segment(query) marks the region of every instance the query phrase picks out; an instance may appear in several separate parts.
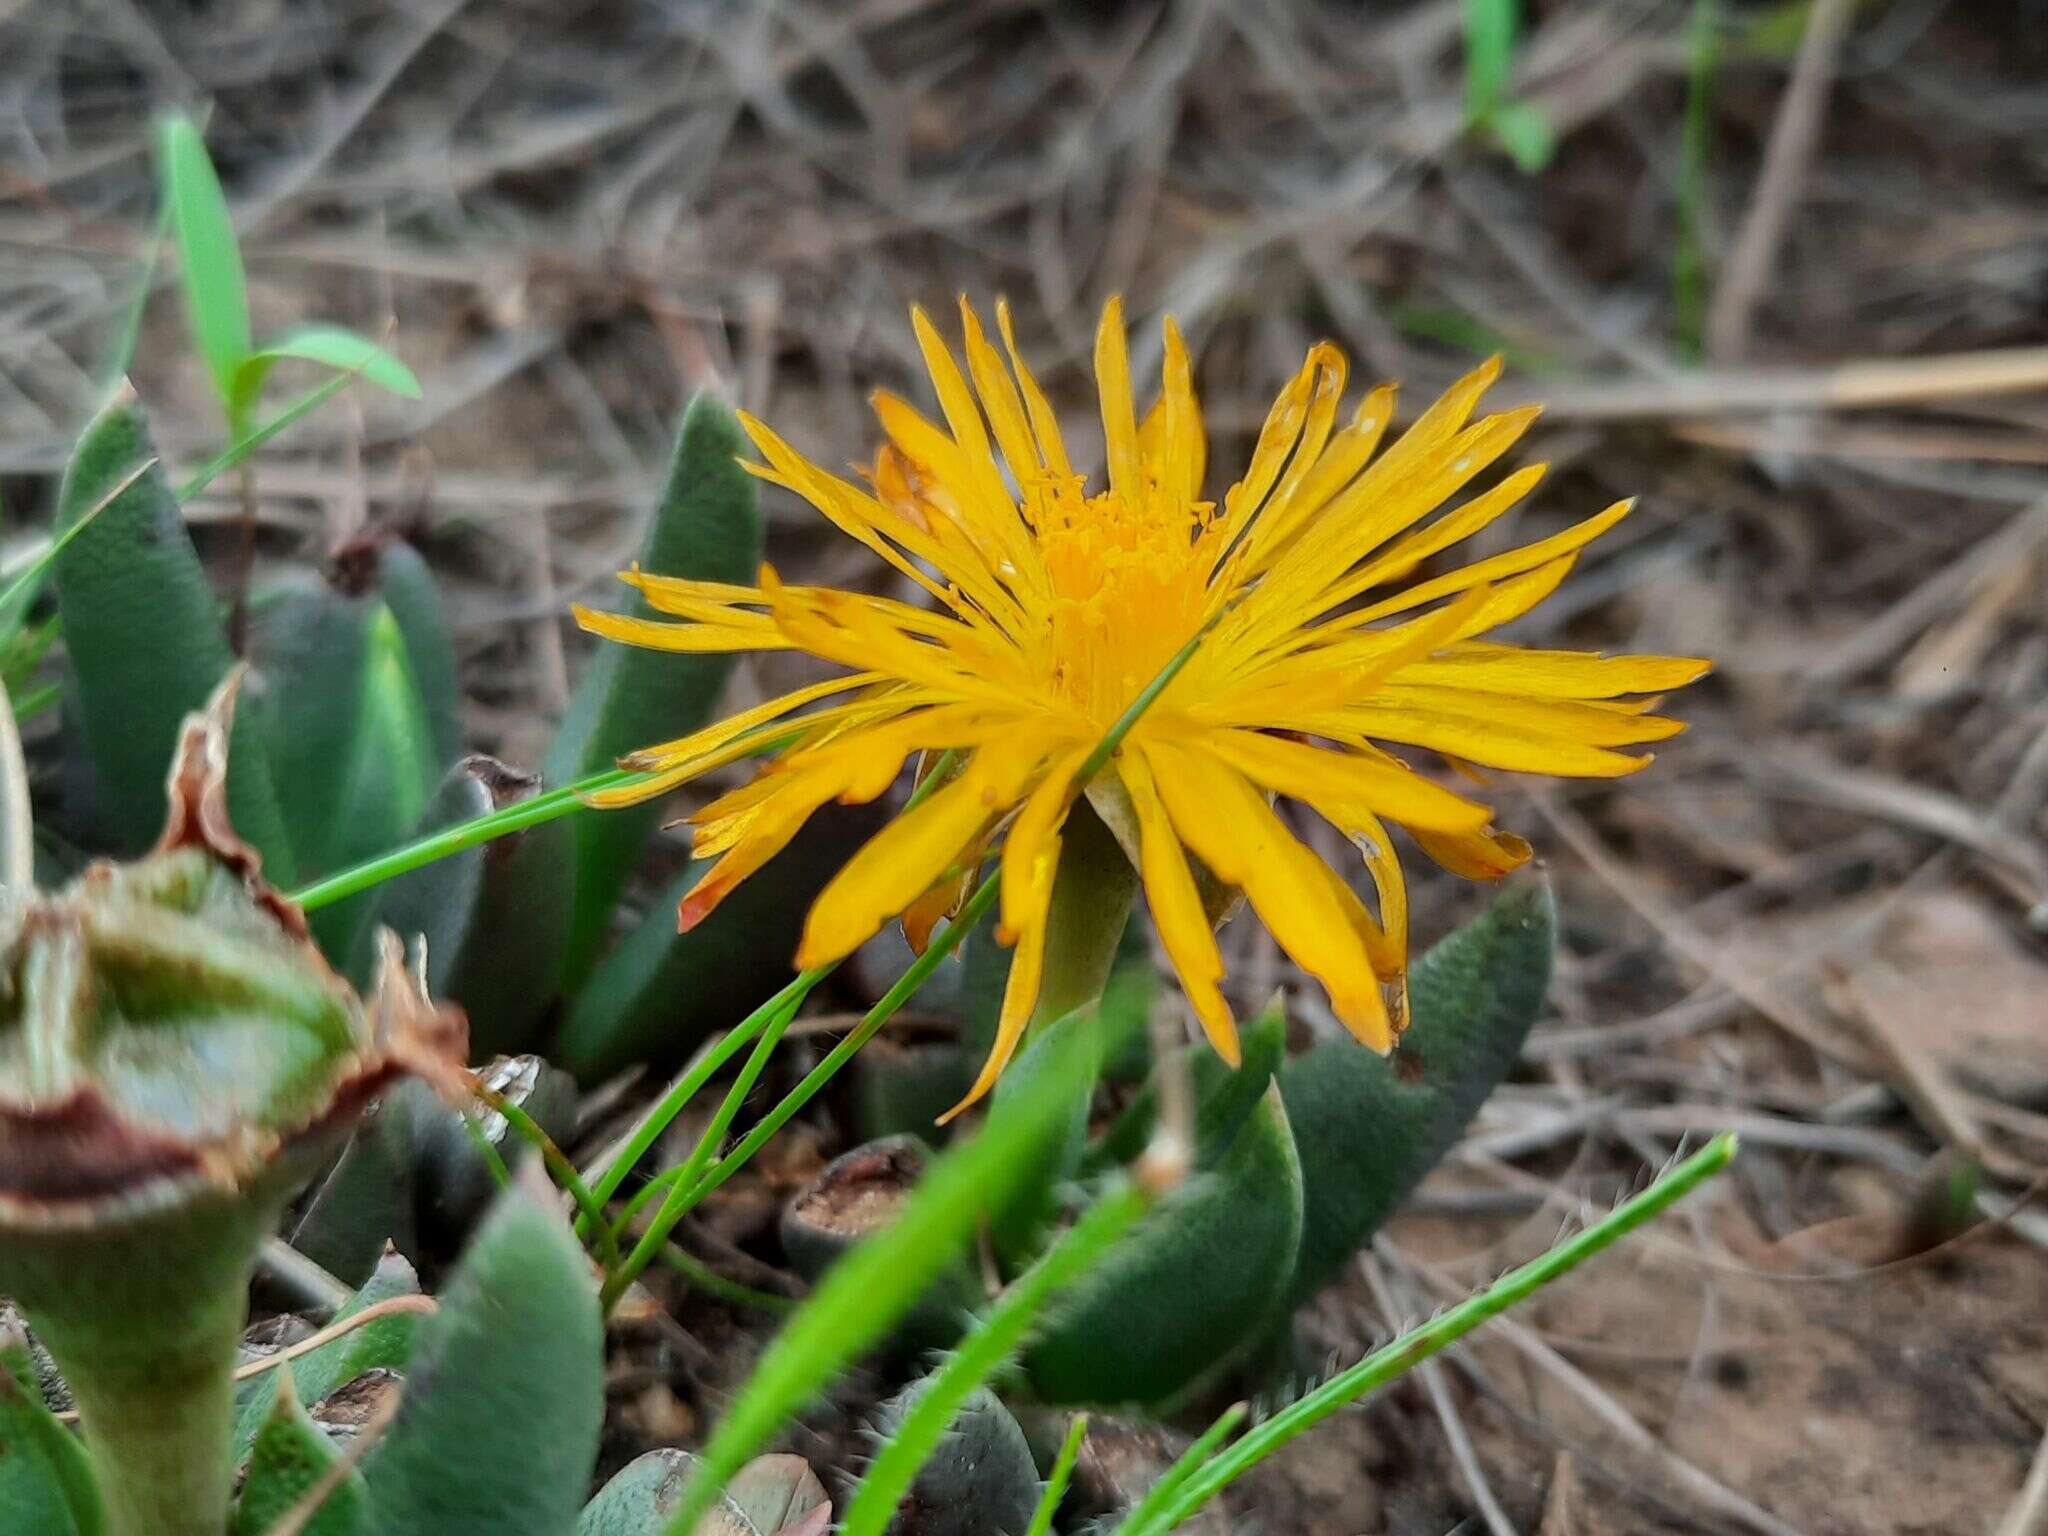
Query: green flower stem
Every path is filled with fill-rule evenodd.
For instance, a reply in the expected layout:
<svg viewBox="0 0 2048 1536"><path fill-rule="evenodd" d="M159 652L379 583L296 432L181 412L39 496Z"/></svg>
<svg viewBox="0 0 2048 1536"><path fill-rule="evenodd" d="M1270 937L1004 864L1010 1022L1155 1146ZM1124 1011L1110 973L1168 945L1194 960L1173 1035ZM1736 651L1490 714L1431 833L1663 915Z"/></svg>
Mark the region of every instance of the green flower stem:
<svg viewBox="0 0 2048 1536"><path fill-rule="evenodd" d="M1259 1461L1332 1414L1452 1344L1653 1219L1727 1166L1737 1151L1737 1137L1724 1133L1598 1222L1437 1317L1384 1346L1265 1421L1188 1475L1170 1498L1156 1506L1150 1498L1119 1527L1116 1536L1160 1536L1192 1517L1208 1500Z"/></svg>

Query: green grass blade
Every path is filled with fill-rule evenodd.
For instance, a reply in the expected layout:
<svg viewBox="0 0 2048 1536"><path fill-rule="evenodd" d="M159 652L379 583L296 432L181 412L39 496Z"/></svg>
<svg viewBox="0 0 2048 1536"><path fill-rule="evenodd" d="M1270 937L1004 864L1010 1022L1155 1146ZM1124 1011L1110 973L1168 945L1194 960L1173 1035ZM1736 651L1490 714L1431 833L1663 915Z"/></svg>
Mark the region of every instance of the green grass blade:
<svg viewBox="0 0 2048 1536"><path fill-rule="evenodd" d="M1050 1298L1087 1271L1134 1223L1151 1202L1143 1186L1133 1183L1104 1194L1031 1269L1014 1282L929 1379L893 1435L883 1444L849 1504L841 1528L841 1536L882 1536L907 1490L938 1446L966 1398L1013 1357Z"/></svg>
<svg viewBox="0 0 2048 1536"><path fill-rule="evenodd" d="M1247 1417L1250 1407L1244 1402L1238 1402L1226 1409L1159 1478L1140 1501L1132 1507L1119 1530L1123 1532L1160 1529L1159 1520L1191 1477L1207 1464Z"/></svg>
<svg viewBox="0 0 2048 1536"><path fill-rule="evenodd" d="M1088 1416L1084 1413L1074 1417L1056 1458L1025 1536L1051 1536L1052 1523L1070 1480L1088 1427Z"/></svg>
<svg viewBox="0 0 2048 1536"><path fill-rule="evenodd" d="M1139 1521L1136 1511L1118 1527L1117 1536L1158 1536L1188 1519L1234 1479L1319 1422L1465 1336L1648 1222L1726 1167L1737 1151L1737 1137L1724 1133L1598 1222L1437 1317L1389 1343L1259 1425L1188 1477L1172 1498Z"/></svg>
<svg viewBox="0 0 2048 1536"><path fill-rule="evenodd" d="M1468 126L1487 122L1501 103L1512 66L1513 52L1519 27L1519 0L1464 0L1464 24L1466 119Z"/></svg>
<svg viewBox="0 0 2048 1536"><path fill-rule="evenodd" d="M159 153L165 199L171 211L173 231L179 247L187 307L195 342L211 373L225 409L233 411L234 377L252 349L244 267L225 196L196 124L184 116L172 116L159 129Z"/></svg>
<svg viewBox="0 0 2048 1536"><path fill-rule="evenodd" d="M583 795L645 777L616 770L595 775L440 830L400 847L313 882L292 893L291 899L308 912L316 910L445 856L584 808Z"/></svg>
<svg viewBox="0 0 2048 1536"><path fill-rule="evenodd" d="M240 436L192 475L178 490L177 498L180 503L191 499L221 474L243 462L258 448L337 393L353 378L354 374L339 374L308 391L270 420Z"/></svg>
<svg viewBox="0 0 2048 1536"><path fill-rule="evenodd" d="M914 1301L934 1275L963 1248L988 1212L1009 1196L1021 1170L1034 1166L1042 1143L1062 1130L1064 1094L1050 1093L1025 1101L996 1105L979 1136L939 1158L905 1204L896 1224L850 1251L833 1269L767 1348L745 1386L702 1452L701 1464L666 1526L666 1536L689 1536L734 1473L787 1423L845 1364L879 1340Z"/></svg>
<svg viewBox="0 0 2048 1536"><path fill-rule="evenodd" d="M418 379L404 363L378 345L346 329L328 325L306 325L262 345L244 358L234 374L232 408L237 417L243 415L253 406L272 368L281 360L297 360L320 364L346 375L357 376L389 392L411 399L420 399L422 392Z"/></svg>

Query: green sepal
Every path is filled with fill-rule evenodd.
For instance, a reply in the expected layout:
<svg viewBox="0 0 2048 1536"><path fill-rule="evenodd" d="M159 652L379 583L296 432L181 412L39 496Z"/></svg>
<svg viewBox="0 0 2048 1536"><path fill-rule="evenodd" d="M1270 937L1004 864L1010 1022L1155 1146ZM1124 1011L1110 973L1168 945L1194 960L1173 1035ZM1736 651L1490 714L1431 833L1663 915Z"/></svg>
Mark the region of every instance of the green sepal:
<svg viewBox="0 0 2048 1536"><path fill-rule="evenodd" d="M1442 940L1412 967L1409 980L1413 1022L1391 1061L1344 1039L1321 1043L1286 1065L1278 1080L1300 1148L1307 1211L1300 1260L1290 1292L1297 1301L1313 1294L1337 1274L1457 1140L1480 1105L1513 1066L1547 992L1554 946L1554 911L1547 880L1529 874L1474 920Z"/></svg>
<svg viewBox="0 0 2048 1536"><path fill-rule="evenodd" d="M132 855L147 848L165 823L165 778L187 714L203 709L232 662L217 605L160 462L142 471L58 552L53 567L58 608L72 669L86 745L95 773L98 816L110 851ZM87 516L156 453L134 392L124 385L81 435L60 490L56 529L60 534ZM235 721L228 777L228 806L237 833L263 855L265 876L286 885L296 872L254 702Z"/></svg>
<svg viewBox="0 0 2048 1536"><path fill-rule="evenodd" d="M49 1412L40 1395L35 1367L24 1344L0 1342L0 1530L11 1536L100 1536L105 1523L97 1485L83 1445Z"/></svg>
<svg viewBox="0 0 2048 1536"><path fill-rule="evenodd" d="M240 1390L236 1404L234 1439L237 1462L247 1455L278 1397L282 1377L290 1375L298 1400L313 1404L370 1370L381 1368L403 1372L410 1358L420 1317L413 1313L401 1312L376 1318L314 1348L279 1368L250 1378ZM395 1297L420 1294L419 1280L409 1261L389 1251L376 1264L366 1283L334 1314L333 1323L345 1322L372 1306Z"/></svg>
<svg viewBox="0 0 2048 1536"><path fill-rule="evenodd" d="M295 1389L280 1384L260 1425L250 1453L246 1476L229 1525L229 1536L263 1536L295 1510L342 1456L325 1433L309 1416ZM360 1536L365 1531L366 1497L361 1475L352 1470L344 1474L301 1530L304 1536Z"/></svg>
<svg viewBox="0 0 2048 1536"><path fill-rule="evenodd" d="M710 866L708 861L694 861L651 901L648 911L576 991L551 1054L587 1085L641 1062L658 1071L685 1060L710 1033L742 1017L790 979L792 959L810 903L880 821L869 807L829 807L814 816L784 850L741 884L689 933L677 933L677 905ZM625 813L608 811L572 819L577 824Z"/></svg>
<svg viewBox="0 0 2048 1536"><path fill-rule="evenodd" d="M374 1530L381 1536L443 1536L452 1531L489 1531L494 1536L558 1536L574 1527L597 1453L604 1403L602 1322L591 1268L547 1187L520 1179L499 1198L441 1295L439 1309L419 1327L399 1417L364 1464Z"/></svg>
<svg viewBox="0 0 2048 1536"><path fill-rule="evenodd" d="M424 937L429 991L461 1005L469 1018L472 1057L514 1053L533 1045L555 1002L570 918L574 851L572 818L556 818L435 861L383 884L375 899L375 917L358 939L354 972L364 974L371 963L368 935L387 926L409 945ZM541 791L540 780L479 754L453 765L411 835L421 835L523 802Z"/></svg>
<svg viewBox="0 0 2048 1536"><path fill-rule="evenodd" d="M1106 1258L1047 1319L1024 1361L1029 1384L1041 1399L1060 1404L1164 1404L1187 1394L1259 1338L1279 1313L1295 1265L1303 1212L1300 1164L1279 1092L1269 1084L1219 1154L1164 1198L1144 1224Z"/></svg>
<svg viewBox="0 0 2048 1536"><path fill-rule="evenodd" d="M666 482L638 561L648 574L740 584L755 580L762 547L762 529L753 479L739 463L747 442L729 410L713 397L699 394L684 412ZM602 641L571 702L570 708L545 761L545 778L563 784L611 767L626 753L685 735L707 722L733 666L730 655L669 653ZM651 803L576 819L576 896L565 975L572 990L588 974L607 935L612 911L662 811ZM641 618L659 617L636 592L624 611Z"/></svg>
<svg viewBox="0 0 2048 1536"><path fill-rule="evenodd" d="M583 1509L575 1527L575 1536L668 1536L669 1523L698 1464L698 1458L680 1449L660 1448L644 1453L614 1475ZM734 1500L722 1494L710 1512L697 1524L690 1536L774 1536L774 1532L761 1532Z"/></svg>

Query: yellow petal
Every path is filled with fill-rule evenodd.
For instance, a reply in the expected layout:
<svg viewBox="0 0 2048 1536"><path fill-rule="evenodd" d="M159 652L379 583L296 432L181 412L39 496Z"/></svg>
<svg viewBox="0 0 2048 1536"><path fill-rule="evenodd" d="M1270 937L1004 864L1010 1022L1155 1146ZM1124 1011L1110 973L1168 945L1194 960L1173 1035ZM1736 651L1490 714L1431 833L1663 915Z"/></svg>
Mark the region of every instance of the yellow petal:
<svg viewBox="0 0 2048 1536"><path fill-rule="evenodd" d="M1052 882L1048 877L1034 893L1029 909L1018 914L1011 963L991 1050L973 1084L962 1099L938 1118L938 1124L946 1124L984 1097L996 1082L1018 1046L1034 1012L1041 986ZM1060 839L1052 837L1047 852L1056 865Z"/></svg>
<svg viewBox="0 0 2048 1536"><path fill-rule="evenodd" d="M1382 1052L1390 1047L1393 1033L1370 957L1348 911L1332 893L1320 860L1291 834L1256 790L1239 774L1197 750L1151 744L1145 748L1174 829L1220 880L1242 888L1264 924L1294 961L1324 984L1336 1015L1357 1038Z"/></svg>
<svg viewBox="0 0 2048 1536"><path fill-rule="evenodd" d="M897 916L955 864L990 822L1010 808L1022 791L1022 780L1044 754L1036 743L1004 741L981 746L959 777L899 816L861 848L828 884L810 909L796 963L805 969L844 957Z"/></svg>
<svg viewBox="0 0 2048 1536"><path fill-rule="evenodd" d="M1121 298L1114 295L1104 307L1095 341L1095 375L1106 444L1108 477L1111 488L1133 505L1141 503L1144 486Z"/></svg>
<svg viewBox="0 0 2048 1536"><path fill-rule="evenodd" d="M1141 846L1141 877L1154 923L1188 1000L1210 1043L1233 1069L1241 1063L1239 1039L1232 1012L1218 985L1225 972L1210 920L1188 862L1161 801L1144 751L1122 753L1118 768L1137 816Z"/></svg>
<svg viewBox="0 0 2048 1536"><path fill-rule="evenodd" d="M1410 829L1416 841L1434 861L1451 873L1473 880L1494 880L1504 876L1528 861L1534 852L1528 843L1514 834L1490 829L1464 834L1442 834Z"/></svg>
<svg viewBox="0 0 2048 1536"><path fill-rule="evenodd" d="M999 301L997 307L998 326L1019 385L1045 467L1052 474L1061 478L1071 478L1074 474L1059 431L1057 417L1018 350L1006 301Z"/></svg>
<svg viewBox="0 0 2048 1536"><path fill-rule="evenodd" d="M1316 747L1265 733L1232 729L1202 735L1200 746L1266 789L1305 802L1347 832L1373 814L1442 831L1468 831L1486 825L1492 814L1489 808L1459 796L1393 760Z"/></svg>

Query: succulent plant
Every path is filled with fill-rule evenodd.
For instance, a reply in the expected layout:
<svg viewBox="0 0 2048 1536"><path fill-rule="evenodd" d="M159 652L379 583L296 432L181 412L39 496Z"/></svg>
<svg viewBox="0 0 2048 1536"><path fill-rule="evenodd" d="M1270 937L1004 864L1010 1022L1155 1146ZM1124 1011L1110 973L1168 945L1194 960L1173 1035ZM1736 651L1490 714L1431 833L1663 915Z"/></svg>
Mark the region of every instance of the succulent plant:
<svg viewBox="0 0 2048 1536"><path fill-rule="evenodd" d="M257 1245L291 1194L375 1094L406 1071L444 1079L463 1054L462 1018L427 1001L391 943L372 994L362 999L322 959L298 911L263 879L259 854L237 835L228 816L229 742L238 673L183 728L168 782L168 820L154 850L133 864L95 864L60 892L8 891L5 918L6 1013L0 1017L0 1288L20 1305L75 1394L113 1536L219 1531L224 1524L233 1367Z"/></svg>
<svg viewBox="0 0 2048 1536"><path fill-rule="evenodd" d="M996 1395L985 1388L976 1388L961 1406L933 1455L925 1461L888 1525L889 1536L1008 1536L1028 1529L1042 1486L1025 1432ZM888 1442L926 1385L916 1380L882 1406L873 1430L877 1441Z"/></svg>

